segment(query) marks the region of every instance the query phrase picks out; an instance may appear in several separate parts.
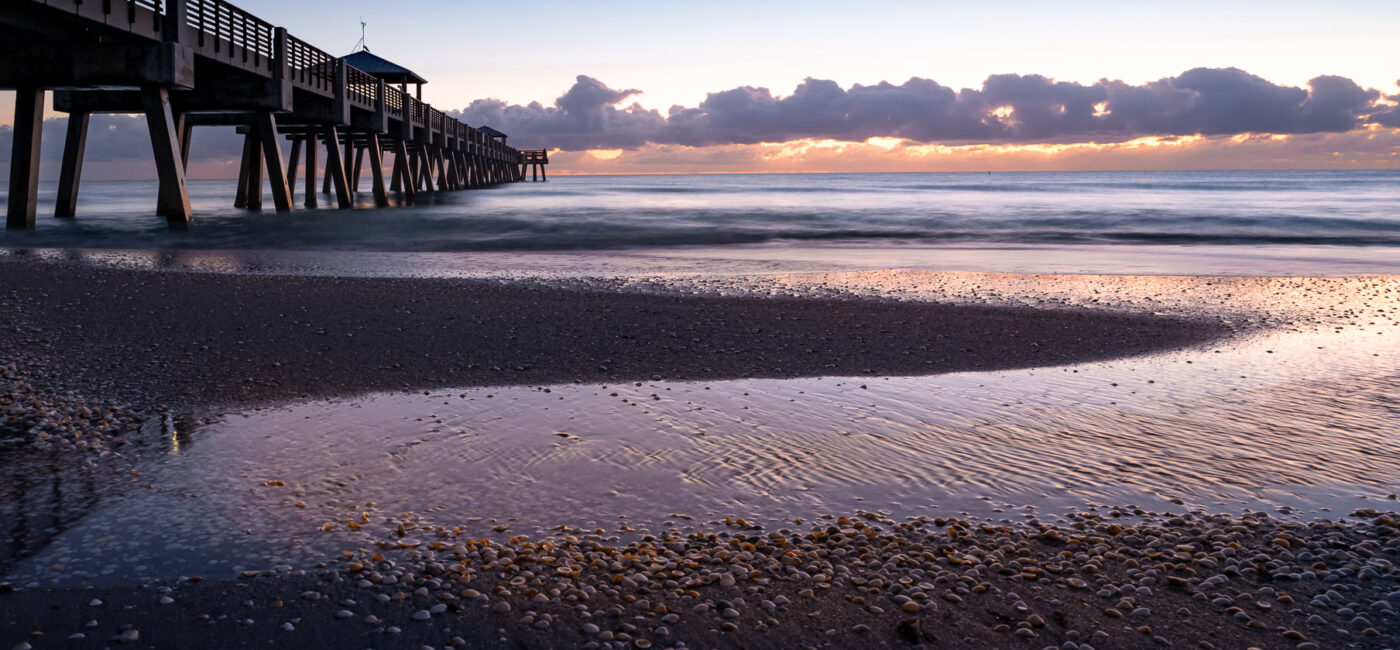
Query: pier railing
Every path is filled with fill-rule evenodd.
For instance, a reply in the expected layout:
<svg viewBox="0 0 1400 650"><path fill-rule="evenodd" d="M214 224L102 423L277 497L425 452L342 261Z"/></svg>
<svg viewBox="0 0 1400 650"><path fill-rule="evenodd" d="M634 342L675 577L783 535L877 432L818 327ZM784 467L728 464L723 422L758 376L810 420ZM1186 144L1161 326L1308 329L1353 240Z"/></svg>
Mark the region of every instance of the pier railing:
<svg viewBox="0 0 1400 650"><path fill-rule="evenodd" d="M222 0L171 0L167 2L150 0L141 4L151 5L150 12L175 19L165 21L160 39L189 45L200 54L246 70L271 76L275 57L275 26ZM93 5L109 3L86 0ZM177 20L182 11L184 16L184 21Z"/></svg>

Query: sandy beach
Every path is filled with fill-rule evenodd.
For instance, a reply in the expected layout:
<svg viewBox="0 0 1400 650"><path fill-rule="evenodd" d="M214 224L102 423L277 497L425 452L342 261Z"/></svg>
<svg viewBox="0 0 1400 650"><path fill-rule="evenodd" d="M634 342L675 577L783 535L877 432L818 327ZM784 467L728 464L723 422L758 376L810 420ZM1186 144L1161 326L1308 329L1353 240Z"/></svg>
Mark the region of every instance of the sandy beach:
<svg viewBox="0 0 1400 650"><path fill-rule="evenodd" d="M11 487L13 578L3 584L4 642L12 647L348 647L839 647L1272 648L1391 647L1400 632L1396 517L1382 507L1295 515L1161 501L1165 508L1095 501L1060 511L1007 501L981 513L912 514L878 502L834 512L794 503L782 510L667 512L662 494L639 499L655 512L563 513L529 522L443 485L442 505L417 493L377 505L333 468L380 450L285 447L302 459L325 453L329 466L295 471L277 456L230 456L232 485L245 485L257 512L291 512L286 520L245 519L250 539L291 526L293 537L326 535L307 563L250 565L208 574L184 571L180 553L170 554L172 575L130 583L103 577L84 587L82 553L158 566L160 554L137 532L130 551L96 549L81 537L152 492L220 502L218 483L198 486L160 469L172 445L191 447L198 463L243 421L326 417L375 399L461 400L466 411L526 418L556 398L575 410L610 397L666 418L670 391L691 387L733 400L779 381L825 382L873 401L889 376L1029 377L1040 370L1091 374L1140 356L1206 360L1255 339L1274 356L1271 332L1323 330L1341 322L1316 305L1364 287L1386 296L1394 280L1115 279L880 273L713 279L662 287L650 281L576 285L478 280L341 278L163 272L6 260L0 266L8 287L0 343L6 363L8 455L13 476L53 476L54 485L90 485L93 496L32 516L39 482ZM198 518L198 506L156 501L134 524L170 541L162 517ZM1361 333L1389 313L1389 303L1373 301L1340 317ZM1141 391L1193 382L1170 371L1145 379ZM549 485L506 485L522 503L549 493ZM759 468L734 474L782 492ZM330 398L324 417L296 410ZM898 475L899 456L871 457ZM1365 455L1335 448L1333 463ZM401 407L407 421L426 401ZM1376 476L1391 476L1388 456Z"/></svg>
<svg viewBox="0 0 1400 650"><path fill-rule="evenodd" d="M1105 359L1205 343L1230 331L1219 323L1069 309L1050 311L1004 307L898 303L886 300L816 300L686 297L565 289L521 283L419 279L330 278L103 270L82 265L0 263L0 275L9 287L0 350L49 391L77 390L147 407L273 403L297 398L346 396L371 391L448 387L674 379L925 374L1052 365Z"/></svg>

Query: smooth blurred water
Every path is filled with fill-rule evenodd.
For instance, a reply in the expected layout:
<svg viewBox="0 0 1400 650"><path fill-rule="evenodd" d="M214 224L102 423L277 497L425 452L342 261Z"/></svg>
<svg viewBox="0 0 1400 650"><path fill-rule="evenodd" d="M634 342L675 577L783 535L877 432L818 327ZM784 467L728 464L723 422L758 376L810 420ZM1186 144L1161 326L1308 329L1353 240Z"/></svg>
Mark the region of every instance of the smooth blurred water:
<svg viewBox="0 0 1400 650"><path fill-rule="evenodd" d="M1400 170L1354 171L1254 171L694 175L553 177L546 183L516 183L478 191L427 193L414 205L375 210L367 193L358 194L356 210L304 209L300 192L292 214L273 213L269 194L260 213L232 208L234 181L193 181L190 185L197 226L189 232L172 233L154 213L156 189L154 182L86 182L81 190L77 220L52 218L53 184L43 184L39 224L34 232L0 234L0 247L163 248L220 250L491 251L557 251L802 242L806 244L1033 245L1293 245L1362 248L1400 246ZM320 206L333 205L332 197L320 196Z"/></svg>

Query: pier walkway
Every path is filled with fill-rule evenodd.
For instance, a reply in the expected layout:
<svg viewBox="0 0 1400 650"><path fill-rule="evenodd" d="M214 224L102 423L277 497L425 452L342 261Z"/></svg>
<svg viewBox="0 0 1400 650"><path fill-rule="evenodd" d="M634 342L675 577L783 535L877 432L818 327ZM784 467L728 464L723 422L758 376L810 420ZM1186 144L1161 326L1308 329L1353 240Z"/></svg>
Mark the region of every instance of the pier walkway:
<svg viewBox="0 0 1400 650"><path fill-rule="evenodd" d="M361 169L367 167L376 206L388 206L390 191L411 203L419 192L478 188L525 179L526 166L548 162L544 152L525 154L507 145L505 135L493 130L473 128L445 114L383 79L360 69L223 0L0 0L0 87L17 90L7 213L7 228L34 228L45 92L53 90L53 108L69 115L55 215L74 217L89 118L93 113L145 113L160 185L155 209L176 229L193 222L185 174L194 126L236 126L246 139L235 206L261 209L265 174L277 212L291 211L298 163L305 153L306 206L316 206L317 151L324 148L326 176L338 207L351 208ZM393 154L392 181L386 184L383 156ZM291 141L290 160L284 158L279 135Z"/></svg>

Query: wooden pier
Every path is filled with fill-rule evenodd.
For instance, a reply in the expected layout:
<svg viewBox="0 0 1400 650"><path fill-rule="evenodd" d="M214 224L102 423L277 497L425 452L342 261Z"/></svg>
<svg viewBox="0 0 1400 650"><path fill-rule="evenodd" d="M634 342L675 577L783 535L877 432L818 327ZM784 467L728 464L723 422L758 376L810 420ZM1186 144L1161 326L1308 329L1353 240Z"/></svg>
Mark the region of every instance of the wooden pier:
<svg viewBox="0 0 1400 650"><path fill-rule="evenodd" d="M74 217L89 119L93 113L145 113L159 180L156 210L174 228L187 228L193 220L185 177L192 131L195 126L236 126L245 138L235 205L255 210L262 208L264 176L269 182L276 211L292 211L298 167L304 169L306 207L317 207L318 154L324 150L325 182L339 208L352 208L362 170L368 173L376 206L388 206L391 191L410 204L420 192L469 189L524 180L528 165L540 172L548 161L545 151L522 152L506 145L506 135L487 127L473 128L418 100L406 87L359 69L222 0L0 0L0 88L16 89L15 123L7 211L7 228L34 228L45 92L53 90L53 109L70 115L54 216ZM392 178L386 183L383 157L393 155ZM290 157L284 158L280 138L290 139Z"/></svg>

